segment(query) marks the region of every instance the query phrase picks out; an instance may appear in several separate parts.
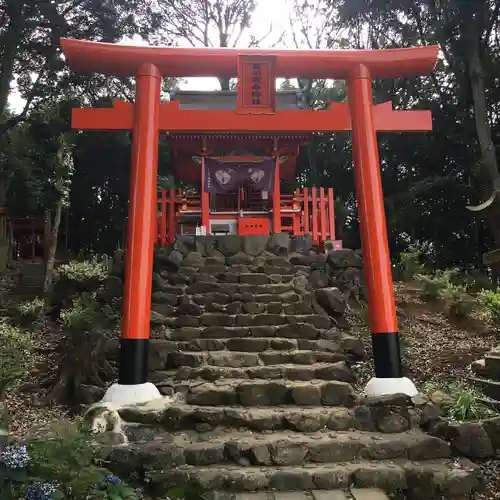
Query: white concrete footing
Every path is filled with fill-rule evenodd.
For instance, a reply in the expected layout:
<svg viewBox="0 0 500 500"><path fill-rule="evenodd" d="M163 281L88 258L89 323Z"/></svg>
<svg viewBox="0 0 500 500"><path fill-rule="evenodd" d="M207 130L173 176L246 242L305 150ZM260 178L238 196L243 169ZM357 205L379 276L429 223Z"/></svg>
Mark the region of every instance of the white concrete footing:
<svg viewBox="0 0 500 500"><path fill-rule="evenodd" d="M367 384L364 391L365 394L371 396L378 396L396 394L405 394L411 397L418 395L418 391L414 383L406 377L398 378L379 378L373 377Z"/></svg>
<svg viewBox="0 0 500 500"><path fill-rule="evenodd" d="M118 408L124 406L145 403L158 398L162 398L162 395L154 384L150 382L136 385L126 385L114 384L109 387L100 403L109 403Z"/></svg>

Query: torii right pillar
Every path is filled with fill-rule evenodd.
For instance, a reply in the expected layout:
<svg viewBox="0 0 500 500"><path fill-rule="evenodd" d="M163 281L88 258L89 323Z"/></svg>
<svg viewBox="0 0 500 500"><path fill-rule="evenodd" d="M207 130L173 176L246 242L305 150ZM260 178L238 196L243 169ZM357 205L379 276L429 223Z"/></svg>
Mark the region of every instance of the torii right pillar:
<svg viewBox="0 0 500 500"><path fill-rule="evenodd" d="M348 100L350 108L352 125L352 143L357 201L363 250L365 279L368 298L369 323L371 332L375 370L375 377L370 380L365 390L367 394L385 394L404 393L411 396L418 392L412 381L403 377L396 311L383 196L377 140L373 109L372 79L368 68L360 64L348 77Z"/></svg>

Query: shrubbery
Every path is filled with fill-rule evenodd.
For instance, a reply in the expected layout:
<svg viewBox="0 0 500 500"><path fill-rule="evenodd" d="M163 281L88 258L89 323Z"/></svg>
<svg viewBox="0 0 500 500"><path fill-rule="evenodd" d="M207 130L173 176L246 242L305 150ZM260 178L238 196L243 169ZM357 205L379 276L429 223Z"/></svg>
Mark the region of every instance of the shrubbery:
<svg viewBox="0 0 500 500"><path fill-rule="evenodd" d="M458 318L464 318L470 315L477 307L477 301L467 291L465 285L459 284L459 270L455 269L449 269L442 271L437 271L434 275L418 274L415 276L421 286L421 297L426 300L436 300L441 299L445 302L449 315Z"/></svg>
<svg viewBox="0 0 500 500"><path fill-rule="evenodd" d="M87 261L72 261L67 264L60 265L55 272L55 279L65 279L77 282L84 283L92 281L96 283L102 283L108 275L108 271L105 265L99 262Z"/></svg>
<svg viewBox="0 0 500 500"><path fill-rule="evenodd" d="M29 500L54 500L61 499L82 500L86 499L119 500L123 499L134 500L138 498L136 491L110 472L102 461L100 448L89 433L81 429L72 428L52 438L31 441L26 444L18 443L8 446L0 456L0 498L11 499L25 498Z"/></svg>
<svg viewBox="0 0 500 500"><path fill-rule="evenodd" d="M46 307L46 301L42 298L36 297L30 300L22 302L16 305L13 314L14 318L18 320L22 324L28 324L33 322L40 318L44 311Z"/></svg>
<svg viewBox="0 0 500 500"><path fill-rule="evenodd" d="M439 386L439 385L432 383L425 384L423 388L423 392L428 395L432 402L438 405L447 413L449 417L457 421L463 421L483 419L496 415L496 412L480 401L481 394L474 389L462 383L456 382Z"/></svg>
<svg viewBox="0 0 500 500"><path fill-rule="evenodd" d="M71 308L75 299L79 299L81 295L86 294L91 295L96 293L108 276L108 271L105 265L98 262L88 261L72 261L67 264L62 265L57 268L55 272L55 281L50 296L50 304L52 307L53 317L58 318L62 309Z"/></svg>
<svg viewBox="0 0 500 500"><path fill-rule="evenodd" d="M3 393L8 389L13 388L25 381L35 361L35 357L32 350L33 344L32 338L30 334L17 327L11 325L4 320L0 320L0 400Z"/></svg>
<svg viewBox="0 0 500 500"><path fill-rule="evenodd" d="M411 281L417 274L421 274L425 272L425 266L424 262L427 255L429 254L430 250L428 246L417 242L417 243L410 245L406 251L400 253L394 269L395 279L402 281Z"/></svg>
<svg viewBox="0 0 500 500"><path fill-rule="evenodd" d="M482 290L478 295L478 301L481 307L479 313L480 317L484 320L491 323L498 322L500 321L500 292L497 292L489 290Z"/></svg>

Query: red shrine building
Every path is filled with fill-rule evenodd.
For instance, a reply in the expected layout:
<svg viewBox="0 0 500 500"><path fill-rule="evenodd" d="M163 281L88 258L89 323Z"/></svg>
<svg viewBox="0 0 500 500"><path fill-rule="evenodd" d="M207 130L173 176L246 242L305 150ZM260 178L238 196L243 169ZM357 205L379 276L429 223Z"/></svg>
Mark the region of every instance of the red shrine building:
<svg viewBox="0 0 500 500"><path fill-rule="evenodd" d="M335 240L334 193L332 188L311 188L285 189L282 184L295 185L299 148L307 144L310 134L298 133L173 133L169 134L173 170L176 184L182 184L185 188L160 190L157 245L168 246L178 234L218 234L257 235L287 232L294 236L310 234L316 244L330 239L335 247L340 248L340 242ZM213 111L229 110L236 111L238 106L238 93L227 91L214 92L192 91L179 91L172 95L172 101L178 103L180 110ZM284 91L275 93L276 110L298 110L301 106L301 97L298 91Z"/></svg>

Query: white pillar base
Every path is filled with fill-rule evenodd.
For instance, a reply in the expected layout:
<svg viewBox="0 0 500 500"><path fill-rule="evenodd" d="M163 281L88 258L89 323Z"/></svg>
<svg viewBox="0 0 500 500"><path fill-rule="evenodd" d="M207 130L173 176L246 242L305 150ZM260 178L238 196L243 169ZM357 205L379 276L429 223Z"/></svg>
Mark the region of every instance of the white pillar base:
<svg viewBox="0 0 500 500"><path fill-rule="evenodd" d="M404 394L411 397L415 396L419 393L414 383L406 377L398 378L378 378L374 377L366 385L364 393L370 396L377 396L397 394Z"/></svg>
<svg viewBox="0 0 500 500"><path fill-rule="evenodd" d="M150 382L136 385L126 385L114 384L109 387L100 403L109 403L118 408L125 406L144 403L162 397L162 395L154 384Z"/></svg>

